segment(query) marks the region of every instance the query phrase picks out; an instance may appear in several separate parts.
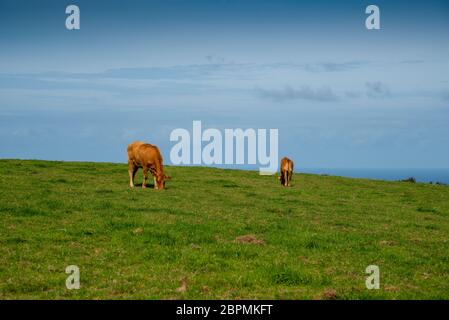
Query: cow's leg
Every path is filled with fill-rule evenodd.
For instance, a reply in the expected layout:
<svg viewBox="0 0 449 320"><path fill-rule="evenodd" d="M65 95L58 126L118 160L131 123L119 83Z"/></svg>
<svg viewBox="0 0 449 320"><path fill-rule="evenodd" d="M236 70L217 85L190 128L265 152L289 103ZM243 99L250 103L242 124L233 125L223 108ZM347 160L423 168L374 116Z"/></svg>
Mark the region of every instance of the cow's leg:
<svg viewBox="0 0 449 320"><path fill-rule="evenodd" d="M158 189L156 175L156 171L154 167L153 166L150 170L153 177L154 187L154 189L158 190L156 189Z"/></svg>
<svg viewBox="0 0 449 320"><path fill-rule="evenodd" d="M284 173L284 186L288 186L288 170L285 170Z"/></svg>
<svg viewBox="0 0 449 320"><path fill-rule="evenodd" d="M130 161L128 162L129 172L129 176L130 180L129 184L132 189L134 186L134 178L138 168L136 167L132 161Z"/></svg>
<svg viewBox="0 0 449 320"><path fill-rule="evenodd" d="M288 186L291 187L292 173L292 171L289 171Z"/></svg>
<svg viewBox="0 0 449 320"><path fill-rule="evenodd" d="M148 169L149 171L148 167L143 167L143 177L144 175L143 179L142 188L146 188L146 184L148 176Z"/></svg>

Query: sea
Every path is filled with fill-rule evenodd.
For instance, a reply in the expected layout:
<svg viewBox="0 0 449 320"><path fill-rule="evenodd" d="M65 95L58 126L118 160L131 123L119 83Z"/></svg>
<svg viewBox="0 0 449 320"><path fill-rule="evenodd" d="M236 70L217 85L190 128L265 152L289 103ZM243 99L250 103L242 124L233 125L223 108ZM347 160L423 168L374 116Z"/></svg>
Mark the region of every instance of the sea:
<svg viewBox="0 0 449 320"><path fill-rule="evenodd" d="M361 178L392 181L396 181L405 180L412 177L419 183L437 183L449 185L449 168L436 169L418 168L305 168L295 165L294 172L297 173L308 173L322 175L326 175L356 178ZM216 167L225 169L258 170L258 165L221 165Z"/></svg>
<svg viewBox="0 0 449 320"><path fill-rule="evenodd" d="M417 182L426 183L436 183L449 184L449 168L447 169L402 169L387 169L373 168L371 169L361 168L295 168L296 172L310 173L324 175L340 176L344 177L361 178L395 181L404 180L414 176Z"/></svg>

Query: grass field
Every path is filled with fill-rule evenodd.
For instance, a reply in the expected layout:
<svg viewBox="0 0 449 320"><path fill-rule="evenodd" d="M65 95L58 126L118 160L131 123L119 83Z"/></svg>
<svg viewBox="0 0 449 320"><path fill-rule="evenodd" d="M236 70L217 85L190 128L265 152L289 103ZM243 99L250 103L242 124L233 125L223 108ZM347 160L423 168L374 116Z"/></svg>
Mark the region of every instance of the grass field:
<svg viewBox="0 0 449 320"><path fill-rule="evenodd" d="M257 172L186 167L167 167L166 171L173 177L164 191L128 187L127 164L0 160L0 299L240 299L449 299L449 186L380 181L300 174L295 174L292 188L282 188L275 176L259 176ZM381 277L381 290L368 290L365 286L365 268L371 264L379 265ZM80 267L81 285L80 290L67 290L65 269L69 264ZM137 187L142 182L142 174L140 170L136 178ZM242 241L235 240L246 235Z"/></svg>

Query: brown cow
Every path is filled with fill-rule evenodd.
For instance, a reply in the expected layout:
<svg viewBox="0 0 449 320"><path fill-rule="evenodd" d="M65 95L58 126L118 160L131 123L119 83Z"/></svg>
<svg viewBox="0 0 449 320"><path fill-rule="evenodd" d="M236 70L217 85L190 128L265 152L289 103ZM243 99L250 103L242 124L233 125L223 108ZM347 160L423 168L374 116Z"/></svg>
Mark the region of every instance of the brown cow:
<svg viewBox="0 0 449 320"><path fill-rule="evenodd" d="M129 144L127 149L128 155L129 176L130 180L130 187L134 187L134 178L138 168L142 168L144 177L143 179L142 188L146 188L146 183L148 176L148 171L149 169L154 179L154 189L165 189L165 180L169 179L171 178L165 175L163 167L163 160L160 152L157 146L138 141L134 142Z"/></svg>
<svg viewBox="0 0 449 320"><path fill-rule="evenodd" d="M291 186L291 181L293 173L294 164L293 161L286 157L285 157L281 159L280 168L280 176L278 177L281 182L281 185L287 187Z"/></svg>

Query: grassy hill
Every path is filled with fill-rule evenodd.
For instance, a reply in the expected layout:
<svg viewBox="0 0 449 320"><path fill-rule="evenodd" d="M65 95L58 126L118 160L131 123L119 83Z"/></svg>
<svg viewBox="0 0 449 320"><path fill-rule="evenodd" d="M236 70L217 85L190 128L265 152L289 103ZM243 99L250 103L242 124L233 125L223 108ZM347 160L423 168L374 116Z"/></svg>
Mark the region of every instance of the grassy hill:
<svg viewBox="0 0 449 320"><path fill-rule="evenodd" d="M168 167L166 171L173 177L164 191L128 187L127 165L122 164L0 160L0 299L30 298L57 299L116 299L120 298L165 299L181 298L194 299L304 299L449 298L449 187L432 185L366 180L304 174L295 174L292 188L282 188L275 176L260 176L256 172L202 168ZM379 265L381 274L381 290L367 290L365 286L365 268L372 264ZM81 290L67 290L65 286L65 267L76 264L81 269ZM140 170L135 180L138 186L143 179Z"/></svg>

